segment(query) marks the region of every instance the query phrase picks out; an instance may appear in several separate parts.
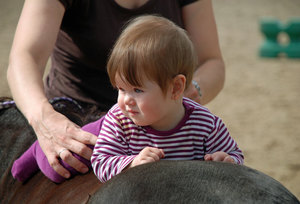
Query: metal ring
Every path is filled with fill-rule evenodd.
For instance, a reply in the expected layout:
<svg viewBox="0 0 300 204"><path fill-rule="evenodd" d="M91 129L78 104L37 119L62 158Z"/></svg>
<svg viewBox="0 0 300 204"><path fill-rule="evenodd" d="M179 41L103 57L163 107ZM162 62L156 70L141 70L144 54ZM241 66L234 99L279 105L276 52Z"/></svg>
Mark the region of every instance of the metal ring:
<svg viewBox="0 0 300 204"><path fill-rule="evenodd" d="M68 149L64 148L60 150L58 154L59 156L60 157L61 157L60 154L64 151Z"/></svg>

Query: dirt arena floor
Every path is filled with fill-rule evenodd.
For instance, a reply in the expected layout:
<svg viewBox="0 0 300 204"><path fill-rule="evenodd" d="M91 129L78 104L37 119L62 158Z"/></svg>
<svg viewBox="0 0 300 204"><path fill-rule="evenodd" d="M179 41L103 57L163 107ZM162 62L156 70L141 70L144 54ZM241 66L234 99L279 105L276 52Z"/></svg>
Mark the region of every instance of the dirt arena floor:
<svg viewBox="0 0 300 204"><path fill-rule="evenodd" d="M232 135L237 141L245 156L245 165L259 170L281 182L300 199L300 108L300 59L279 58L271 59L259 58L258 49L264 39L259 30L259 21L264 17L275 17L284 23L293 17L300 17L300 0L225 0L213 0L221 47L226 65L226 81L224 89L214 101L207 105L211 111L222 118L227 125ZM10 96L6 78L6 73L9 52L18 18L24 1L18 0L11 0L7 1L1 0L0 7L0 96Z"/></svg>

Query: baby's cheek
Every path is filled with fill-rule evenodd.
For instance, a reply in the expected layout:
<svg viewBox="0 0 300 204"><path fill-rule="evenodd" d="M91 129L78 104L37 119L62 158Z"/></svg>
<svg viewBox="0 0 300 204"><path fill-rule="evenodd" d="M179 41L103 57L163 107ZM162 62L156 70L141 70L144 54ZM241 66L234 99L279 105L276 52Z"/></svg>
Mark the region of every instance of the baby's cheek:
<svg viewBox="0 0 300 204"><path fill-rule="evenodd" d="M125 106L124 101L122 95L119 94L117 104L118 102L118 105L123 112L125 110Z"/></svg>

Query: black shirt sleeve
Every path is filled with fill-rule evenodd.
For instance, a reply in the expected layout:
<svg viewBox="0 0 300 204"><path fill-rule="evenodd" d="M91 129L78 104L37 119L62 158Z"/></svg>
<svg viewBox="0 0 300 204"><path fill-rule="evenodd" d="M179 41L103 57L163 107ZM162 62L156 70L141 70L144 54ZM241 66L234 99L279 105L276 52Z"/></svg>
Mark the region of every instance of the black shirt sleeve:
<svg viewBox="0 0 300 204"><path fill-rule="evenodd" d="M194 2L199 1L197 0L179 0L180 6L183 7Z"/></svg>

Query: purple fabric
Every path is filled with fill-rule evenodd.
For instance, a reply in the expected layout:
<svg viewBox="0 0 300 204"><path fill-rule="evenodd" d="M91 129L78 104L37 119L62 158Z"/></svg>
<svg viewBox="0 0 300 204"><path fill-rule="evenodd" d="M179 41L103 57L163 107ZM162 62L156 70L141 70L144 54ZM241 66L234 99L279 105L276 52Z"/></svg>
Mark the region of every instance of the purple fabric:
<svg viewBox="0 0 300 204"><path fill-rule="evenodd" d="M29 149L19 158L13 164L11 172L14 178L22 182L24 182L32 176L40 169L46 177L47 177L51 180L56 183L61 183L66 180L65 178L56 173L50 165L47 159L38 142L39 141L35 141ZM85 125L82 129L95 135L99 134L104 117L103 117L98 120L92 123ZM63 167L67 169L71 174L72 177L80 173L76 171L76 170L60 159L59 161ZM90 161L72 152L73 156L83 163L89 168L91 169L91 165ZM91 145L87 145L92 149L95 147Z"/></svg>
<svg viewBox="0 0 300 204"><path fill-rule="evenodd" d="M98 136L99 133L104 119L104 116L102 117L98 120L94 122L92 122L82 127L82 130L89 132L97 136Z"/></svg>
<svg viewBox="0 0 300 204"><path fill-rule="evenodd" d="M14 178L19 180L20 181L25 181L38 170L39 167L38 167L36 159L36 153L35 149L36 149L37 142L36 142L32 144L32 145L21 157L14 162L11 172Z"/></svg>

